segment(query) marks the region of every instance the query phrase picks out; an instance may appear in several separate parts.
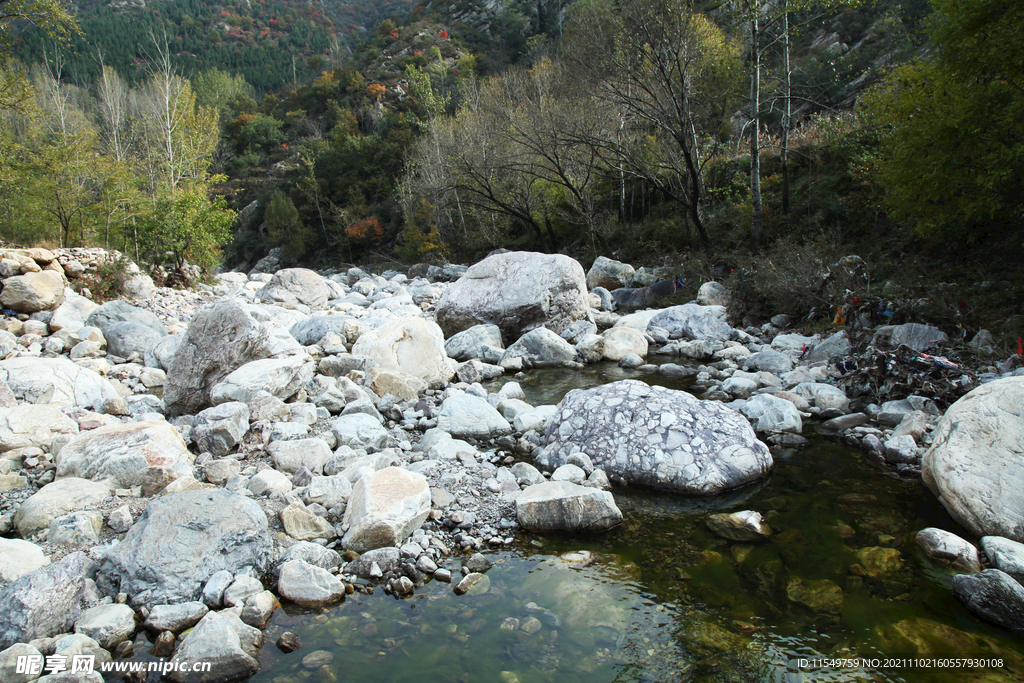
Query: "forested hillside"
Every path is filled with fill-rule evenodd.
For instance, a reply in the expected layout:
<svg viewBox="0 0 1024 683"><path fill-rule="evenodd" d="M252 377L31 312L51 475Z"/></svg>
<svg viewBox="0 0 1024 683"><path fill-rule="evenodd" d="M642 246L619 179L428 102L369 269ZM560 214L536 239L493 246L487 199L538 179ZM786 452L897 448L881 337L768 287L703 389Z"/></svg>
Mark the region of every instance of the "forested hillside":
<svg viewBox="0 0 1024 683"><path fill-rule="evenodd" d="M312 264L365 259L471 259L498 247L562 251L586 260L600 254L641 260L700 254L700 269L718 261L760 275L760 297L771 279L792 284L848 250L897 264L955 257L989 264L1020 246L1022 232L1020 94L1022 9L1008 0L740 0L691 4L682 0L538 0L534 2L427 2L414 6L313 5L274 0L207 5L182 0L145 6L85 8L79 15L81 30L66 48L42 55L44 39L19 33L28 98L4 113L0 236L13 242L107 242L159 263L166 260L165 202L177 202L184 188L208 203L192 207L240 212L224 254L229 265L248 267L277 245L295 262ZM178 231L209 238L206 228L182 207ZM158 95L159 83L174 83L176 96ZM17 81L18 62L6 61L8 80ZM799 299L780 284L777 298ZM172 167L191 157L175 181ZM171 108L191 124L174 125Z"/></svg>

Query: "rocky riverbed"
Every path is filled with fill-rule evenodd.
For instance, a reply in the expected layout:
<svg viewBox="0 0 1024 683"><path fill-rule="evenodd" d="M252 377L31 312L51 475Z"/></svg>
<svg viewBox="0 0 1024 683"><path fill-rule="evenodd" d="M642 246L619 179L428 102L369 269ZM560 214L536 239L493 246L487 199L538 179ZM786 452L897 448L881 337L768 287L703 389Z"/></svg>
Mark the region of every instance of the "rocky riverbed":
<svg viewBox="0 0 1024 683"><path fill-rule="evenodd" d="M264 632L280 608L324 609L348 597L381 591L402 598L450 590L454 596L485 594L491 562L532 534L572 532L595 538L632 522L616 502L626 486L721 501L770 477L777 456L807 444L805 429L857 446L895 477L922 481L983 550L944 529L923 529L916 543L933 561L961 571L951 590L972 612L1010 632L1022 632L1024 523L1023 376L980 373L936 364L932 378L965 395L947 410L943 397L910 393L875 404L864 373L850 372L851 359L910 353L918 363L944 335L922 324L875 328L867 354L856 355L844 330L825 337L794 334L783 319L741 330L728 325L728 292L714 282L703 286L695 302L661 309L617 312L618 290L644 284L627 265L600 259L589 273L567 256L501 253L472 266L321 274L302 269L221 274L219 284L187 292L153 287L142 273L131 274L131 299L97 305L71 287L107 258L96 251L5 250L0 261L6 315L0 327L0 601L0 672L13 672L17 655L95 654L101 659L134 657L145 632L152 656L213 663L208 679L169 674L173 680L231 680L260 672ZM756 543L791 532L765 509L744 509L742 498L705 523L713 542ZM543 367L582 373L596 364L613 364L621 381L575 390L551 405L528 401L524 388ZM865 577L903 552L880 542L860 558ZM792 586L798 604L830 604L828 585ZM285 652L300 644L277 628L274 639ZM684 383L694 395L660 385ZM46 676L38 680L101 680ZM512 632L533 621L516 618Z"/></svg>

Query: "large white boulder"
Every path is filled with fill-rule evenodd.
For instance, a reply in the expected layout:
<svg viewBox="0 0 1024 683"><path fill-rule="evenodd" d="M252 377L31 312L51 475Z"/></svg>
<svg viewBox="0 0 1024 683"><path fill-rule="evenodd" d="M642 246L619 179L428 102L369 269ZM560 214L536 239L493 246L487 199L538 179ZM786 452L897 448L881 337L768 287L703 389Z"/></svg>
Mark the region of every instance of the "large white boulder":
<svg viewBox="0 0 1024 683"><path fill-rule="evenodd" d="M437 324L419 317L404 317L361 335L352 348L352 353L372 358L378 366L386 370L421 379L432 387L438 387L448 382L455 373L454 364L445 351L444 335Z"/></svg>
<svg viewBox="0 0 1024 683"><path fill-rule="evenodd" d="M448 288L437 305L436 319L447 337L478 324L493 324L499 327L505 340L516 340L526 332L544 325L559 335L573 321L591 318L588 290L582 265L567 256L522 252L509 252L488 257L469 268L465 274Z"/></svg>
<svg viewBox="0 0 1024 683"><path fill-rule="evenodd" d="M437 416L437 425L439 429L453 436L484 438L509 434L512 430L510 423L493 407L485 400L479 397L457 392L443 401Z"/></svg>
<svg viewBox="0 0 1024 683"><path fill-rule="evenodd" d="M57 478L74 477L103 482L110 488L130 488L141 485L148 467L168 467L180 476L190 476L194 459L175 427L162 420L140 422L113 424L78 434L62 447L56 458Z"/></svg>
<svg viewBox="0 0 1024 683"><path fill-rule="evenodd" d="M799 411L793 403L785 399L767 394L758 394L750 399L740 408L740 412L751 421L758 432L767 433L781 432L802 433L802 421Z"/></svg>
<svg viewBox="0 0 1024 683"><path fill-rule="evenodd" d="M355 485L346 507L343 522L349 528L343 539L343 547L360 552L388 546L399 546L414 530L422 525L430 511L431 495L425 476L397 467L387 467L362 478Z"/></svg>
<svg viewBox="0 0 1024 683"><path fill-rule="evenodd" d="M211 389L211 403L218 404L234 401L248 403L259 391L265 391L282 400L287 400L296 394L313 376L316 363L305 353L281 358L267 358L248 362L229 374Z"/></svg>
<svg viewBox="0 0 1024 683"><path fill-rule="evenodd" d="M643 358L648 354L648 342L643 333L631 327L623 326L610 328L603 333L604 341L604 359L612 361L619 361L627 355L633 353Z"/></svg>
<svg viewBox="0 0 1024 683"><path fill-rule="evenodd" d="M25 540L0 538L0 582L9 583L28 573L47 565L51 562L38 545Z"/></svg>
<svg viewBox="0 0 1024 683"><path fill-rule="evenodd" d="M922 479L955 520L976 536L1000 536L1024 543L1024 377L1009 377L985 384L971 391L953 404L939 421L933 435L933 444L922 458Z"/></svg>
<svg viewBox="0 0 1024 683"><path fill-rule="evenodd" d="M19 401L35 404L51 403L60 406L92 408L100 408L107 399L120 397L110 382L93 371L79 366L67 358L59 356L52 358L22 357L0 361L0 380L5 381Z"/></svg>
<svg viewBox="0 0 1024 683"><path fill-rule="evenodd" d="M170 494L152 500L121 542L107 551L98 569L96 581L106 593L128 593L130 604L137 607L199 600L206 580L222 569L237 575L248 568L260 575L268 569L273 559L273 545L266 515L257 503L250 498L218 489L203 489Z"/></svg>
<svg viewBox="0 0 1024 683"><path fill-rule="evenodd" d="M50 405L23 405L0 409L0 452L30 447L49 448L54 437L59 436L72 436L78 433L79 428L76 422L63 414L58 407Z"/></svg>
<svg viewBox="0 0 1024 683"><path fill-rule="evenodd" d="M291 268L277 271L270 280L259 292L258 297L261 302L291 307L297 304L306 306L312 309L319 309L324 307L330 297L331 292L324 278L312 270L301 268Z"/></svg>
<svg viewBox="0 0 1024 683"><path fill-rule="evenodd" d="M624 287L629 287L632 282L635 272L633 266L602 256L597 256L586 276L587 289L602 287L608 290L613 290Z"/></svg>
<svg viewBox="0 0 1024 683"><path fill-rule="evenodd" d="M172 416L188 413L195 413L210 405L212 388L237 369L253 360L302 354L303 349L286 331L295 319L266 310L274 307L249 307L232 300L223 300L201 308L194 317L170 363L164 388L164 401L167 413Z"/></svg>
<svg viewBox="0 0 1024 683"><path fill-rule="evenodd" d="M59 306L64 301L65 281L62 274L52 270L45 270L38 272L31 272L21 275L10 277L3 281L3 290L0 294L0 302L5 308L24 313L32 313L44 310L51 310Z"/></svg>
<svg viewBox="0 0 1024 683"><path fill-rule="evenodd" d="M229 609L218 612L209 611L185 637L175 650L170 662L172 671L165 676L174 683L212 683L216 681L232 681L246 678L260 670L259 652L265 638L260 630L247 625ZM198 674L190 669L196 662L210 663L210 671Z"/></svg>
<svg viewBox="0 0 1024 683"><path fill-rule="evenodd" d="M79 295L71 290L66 288L64 301L54 312L49 323L51 330L55 332L66 328L75 332L83 326L91 313L96 310L99 306L86 297Z"/></svg>
<svg viewBox="0 0 1024 683"><path fill-rule="evenodd" d="M54 519L68 513L101 503L109 497L110 491L107 485L80 478L63 478L46 485L21 504L14 518L14 525L25 538L49 528Z"/></svg>

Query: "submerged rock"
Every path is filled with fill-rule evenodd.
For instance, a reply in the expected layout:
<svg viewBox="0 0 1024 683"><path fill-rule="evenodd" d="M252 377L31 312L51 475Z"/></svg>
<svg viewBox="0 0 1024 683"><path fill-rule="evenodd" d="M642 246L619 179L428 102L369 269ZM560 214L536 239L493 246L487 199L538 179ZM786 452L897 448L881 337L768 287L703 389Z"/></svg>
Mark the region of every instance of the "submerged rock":
<svg viewBox="0 0 1024 683"><path fill-rule="evenodd" d="M953 594L973 612L982 618L1004 627L1019 635L1024 635L1024 588L1007 574L997 569L990 569L976 574L960 574L953 578Z"/></svg>
<svg viewBox="0 0 1024 683"><path fill-rule="evenodd" d="M625 380L592 389L570 391L560 404L557 416L545 433L546 446L536 459L541 467L553 469L565 463L569 456L578 452L587 453L596 467L629 483L699 495L710 495L756 481L770 472L773 462L767 446L756 439L753 429L743 416L717 402L699 400L685 392L650 386L639 381Z"/></svg>

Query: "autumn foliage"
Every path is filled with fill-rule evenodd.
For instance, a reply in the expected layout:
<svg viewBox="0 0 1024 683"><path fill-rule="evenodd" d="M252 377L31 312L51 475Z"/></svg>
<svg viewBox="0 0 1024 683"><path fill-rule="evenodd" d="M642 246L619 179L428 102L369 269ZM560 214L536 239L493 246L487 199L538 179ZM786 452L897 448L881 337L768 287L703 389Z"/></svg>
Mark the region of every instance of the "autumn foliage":
<svg viewBox="0 0 1024 683"><path fill-rule="evenodd" d="M380 243L384 230L377 217L369 217L356 222L347 228L346 233L350 239L363 240L375 245Z"/></svg>
<svg viewBox="0 0 1024 683"><path fill-rule="evenodd" d="M375 100L379 100L386 92L386 88L382 85L377 83L373 83L367 87L367 93L371 98Z"/></svg>

